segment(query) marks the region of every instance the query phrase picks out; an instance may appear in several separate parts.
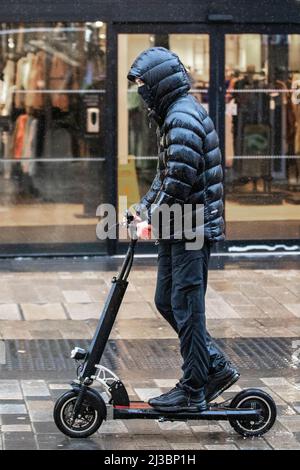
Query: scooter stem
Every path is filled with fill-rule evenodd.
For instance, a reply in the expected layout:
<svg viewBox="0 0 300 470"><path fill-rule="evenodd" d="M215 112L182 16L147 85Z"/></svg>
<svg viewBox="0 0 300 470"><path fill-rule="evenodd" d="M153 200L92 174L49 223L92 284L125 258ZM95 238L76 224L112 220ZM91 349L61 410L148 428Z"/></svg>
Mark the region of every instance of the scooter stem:
<svg viewBox="0 0 300 470"><path fill-rule="evenodd" d="M130 242L125 258L122 265L120 273L117 278L119 280L127 280L129 274L131 269L134 257L134 251L137 240L138 239L131 239Z"/></svg>
<svg viewBox="0 0 300 470"><path fill-rule="evenodd" d="M80 382L89 385L93 380L91 377L95 375L96 371L96 365L99 364L113 326L122 301L128 285L127 279L133 263L134 255L134 250L137 240L132 237L119 275L112 278L112 285L107 299L104 306L98 323L97 328L91 343L81 372L79 378Z"/></svg>

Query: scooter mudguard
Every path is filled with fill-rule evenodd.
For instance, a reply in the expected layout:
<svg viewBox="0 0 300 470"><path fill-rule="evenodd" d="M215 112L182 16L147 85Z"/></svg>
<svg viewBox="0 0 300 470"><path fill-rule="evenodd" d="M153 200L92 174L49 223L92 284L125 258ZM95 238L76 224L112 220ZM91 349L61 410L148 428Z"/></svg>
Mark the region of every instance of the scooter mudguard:
<svg viewBox="0 0 300 470"><path fill-rule="evenodd" d="M106 420L107 414L107 409L104 401L99 392L92 388L87 387L85 393L85 395L92 406L99 411L104 420ZM79 394L81 387L82 386L74 382L71 383L72 388L75 393Z"/></svg>
<svg viewBox="0 0 300 470"><path fill-rule="evenodd" d="M129 397L126 389L123 383L119 380L118 380L114 382L113 382L109 389L111 396L110 404L126 406L130 405Z"/></svg>

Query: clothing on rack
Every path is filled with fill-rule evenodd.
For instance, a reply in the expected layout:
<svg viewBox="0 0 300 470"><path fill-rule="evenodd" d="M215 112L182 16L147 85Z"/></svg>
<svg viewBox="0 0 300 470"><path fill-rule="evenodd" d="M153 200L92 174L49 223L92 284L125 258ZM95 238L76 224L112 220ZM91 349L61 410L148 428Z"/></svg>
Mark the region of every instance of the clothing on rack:
<svg viewBox="0 0 300 470"><path fill-rule="evenodd" d="M25 114L21 114L17 119L14 132L13 145L13 155L15 159L19 160L22 158L23 152L23 148L25 140L26 126L28 118L29 120L29 115Z"/></svg>
<svg viewBox="0 0 300 470"><path fill-rule="evenodd" d="M26 92L29 88L29 81L31 73L33 67L34 55L31 51L25 56L20 58L17 63L16 72L16 79L14 100L14 104L16 108L25 108L25 102Z"/></svg>
<svg viewBox="0 0 300 470"><path fill-rule="evenodd" d="M22 155L22 161L21 165L24 173L28 173L31 176L33 176L35 172L35 163L32 159L36 158L36 154L38 133L38 119L34 118L30 116L27 121L26 125L24 141ZM26 159L30 159L30 161L26 161Z"/></svg>
<svg viewBox="0 0 300 470"><path fill-rule="evenodd" d="M233 116L236 115L236 107L235 94L227 91L225 98L226 103L225 118L225 144L226 166L227 168L231 168L233 164L234 154L234 140L233 136L234 132L233 125ZM226 83L226 90L230 90L234 89L235 83L237 78L232 75Z"/></svg>
<svg viewBox="0 0 300 470"><path fill-rule="evenodd" d="M38 51L34 56L31 64L31 68L29 74L28 85L28 89L33 91L27 91L25 98L25 106L28 113L31 109L35 109L39 110L44 109L45 103L45 97L41 90L45 89L46 81L46 53L43 51Z"/></svg>
<svg viewBox="0 0 300 470"><path fill-rule="evenodd" d="M8 59L5 66L3 70L0 91L0 108L2 116L6 116L10 115L12 107L13 101L13 93L15 81L15 61Z"/></svg>
<svg viewBox="0 0 300 470"><path fill-rule="evenodd" d="M52 56L49 78L49 89L54 90L67 90L70 88L72 80L72 70L69 64L62 60L62 58L56 55ZM58 108L64 112L68 111L69 107L69 98L68 94L58 93L53 92L51 95L51 102L52 106Z"/></svg>
<svg viewBox="0 0 300 470"><path fill-rule="evenodd" d="M3 165L4 175L4 179L10 179L11 175L12 162L10 161L5 161L11 159L11 158L12 136L10 132L6 131L1 132L2 146L2 157L4 161Z"/></svg>

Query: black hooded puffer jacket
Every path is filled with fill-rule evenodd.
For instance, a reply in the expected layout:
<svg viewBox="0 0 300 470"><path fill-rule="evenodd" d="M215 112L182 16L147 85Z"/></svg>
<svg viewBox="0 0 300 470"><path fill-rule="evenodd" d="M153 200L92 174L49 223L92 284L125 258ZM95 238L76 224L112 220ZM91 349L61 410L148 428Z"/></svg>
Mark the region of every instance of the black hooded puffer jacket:
<svg viewBox="0 0 300 470"><path fill-rule="evenodd" d="M176 54L163 47L152 47L142 52L134 61L127 76L128 80L134 81L137 76L145 83L146 91L143 97L147 104L150 118L154 119L157 124L158 146L158 165L156 175L149 190L139 203L138 208L141 214L147 210L148 217L150 222L154 212L162 204L171 205L175 203L182 205L191 204L193 208L196 204L203 204L204 208L204 237L212 242L224 240L223 197L223 175L218 137L212 121L204 108L188 91L191 86L190 79L185 68Z"/></svg>

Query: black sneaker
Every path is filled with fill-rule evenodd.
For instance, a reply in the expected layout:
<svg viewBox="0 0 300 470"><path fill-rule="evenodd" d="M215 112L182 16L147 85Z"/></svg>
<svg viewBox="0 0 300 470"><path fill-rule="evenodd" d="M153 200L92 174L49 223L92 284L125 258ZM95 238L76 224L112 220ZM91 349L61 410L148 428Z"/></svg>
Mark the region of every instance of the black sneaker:
<svg viewBox="0 0 300 470"><path fill-rule="evenodd" d="M169 412L181 412L185 411L192 412L197 412L206 410L207 408L205 397L204 387L198 392L192 395L190 394L180 386L176 385L173 389L157 397L151 398L148 402L151 406L160 411Z"/></svg>
<svg viewBox="0 0 300 470"><path fill-rule="evenodd" d="M218 397L223 392L230 387L239 379L240 375L238 371L232 366L230 362L226 362L222 369L208 376L208 380L205 386L205 398L207 402L210 402Z"/></svg>

